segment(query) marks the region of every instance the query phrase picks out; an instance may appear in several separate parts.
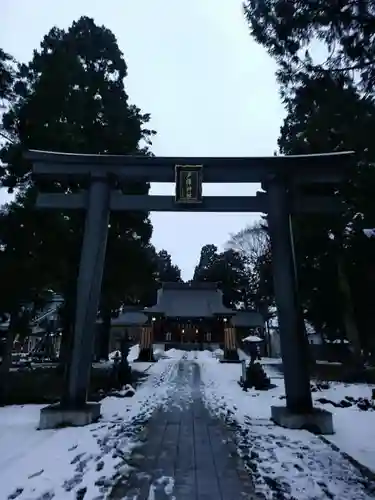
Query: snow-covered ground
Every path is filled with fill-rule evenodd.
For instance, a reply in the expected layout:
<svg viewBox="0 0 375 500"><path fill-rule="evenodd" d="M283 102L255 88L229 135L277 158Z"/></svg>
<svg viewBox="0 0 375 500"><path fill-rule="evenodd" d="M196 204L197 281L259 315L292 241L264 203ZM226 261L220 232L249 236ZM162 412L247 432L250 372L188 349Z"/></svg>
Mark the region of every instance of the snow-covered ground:
<svg viewBox="0 0 375 500"><path fill-rule="evenodd" d="M35 500L76 500L77 489L86 489L85 499L90 500L100 497L101 488L119 471L118 467L123 461L124 455L129 455L138 443L137 434L154 410L166 400L170 386L167 381L173 380L177 366L175 359L167 358L153 364L148 371L149 377L132 398L121 398L107 397L102 402L102 418L98 423L80 428L68 428L38 431L39 412L43 405L8 406L0 409L0 499ZM138 363L137 368L143 365L147 368L151 363Z"/></svg>
<svg viewBox="0 0 375 500"><path fill-rule="evenodd" d="M355 497L345 494L347 478L352 476L352 482L358 475L356 469L346 460L335 463L331 458L337 454L319 438L306 431L289 430L278 427L270 421L270 406L286 404L282 399L285 394L283 380L279 373L270 365L264 365L275 387L268 391L259 391L251 390L244 392L238 383L241 373L241 364L221 364L209 352L202 352L197 359L200 364L204 398L207 406L213 413L221 415L230 423L238 425L238 438L240 453L256 457L259 465L255 473L258 477L258 487L262 488L263 483L265 495L269 481L278 481L292 497L299 500L320 498L322 479L329 477L330 498L367 498L362 495L360 483ZM336 408L329 404L322 404L316 401L322 398L338 403L347 396L357 399L361 397L371 398L371 387L363 384L354 384L331 383L330 389L313 392L315 404L333 412L334 418L335 435L326 437L339 448L375 473L375 411L361 411L355 406L348 408ZM349 495L353 495L353 488Z"/></svg>
<svg viewBox="0 0 375 500"><path fill-rule="evenodd" d="M312 393L315 406L325 408L333 413L335 434L326 438L356 460L375 472L375 411L360 411L356 405L346 408L337 408L329 404L322 404L317 400L324 399L338 403L348 397L356 399L363 398L371 399L372 391L375 386L366 384L350 384L335 382L330 382L330 388ZM273 365L280 365L283 360L275 358L262 358L261 363L265 367L267 372L276 388L266 392L256 391L251 391L251 397L257 397L260 404L256 404L256 409L252 406L249 412L254 411L263 417L269 418L271 404L283 404L277 401L285 395L283 377L278 370L273 368ZM226 370L228 375L226 379L231 387L235 385L236 391L240 390L241 398L245 395L234 381L239 379L241 368L235 365L230 365ZM335 362L317 361L321 364L341 364ZM240 357L247 359L246 353L240 352ZM228 374L232 370L232 375ZM249 410L245 407L245 412ZM212 358L208 355L208 359Z"/></svg>
<svg viewBox="0 0 375 500"><path fill-rule="evenodd" d="M128 466L124 466L124 457L128 457L142 438L142 427L152 413L167 401L178 367L178 362L184 355L200 364L203 398L209 410L223 417L237 435L239 453L257 465L252 471L258 488L267 498L274 499L270 492L276 484L281 487L284 495L279 497L299 500L333 498L344 500L366 500L374 497L366 492L362 477L353 465L319 438L305 431L284 430L270 422L270 405L283 404L284 387L281 375L267 360L263 361L275 387L268 391L243 391L238 384L241 372L241 364L219 364L220 352L208 352L188 353L174 349L159 354L157 363L133 363L139 353L135 345L128 355L133 369L147 372L149 376L132 398L107 397L102 402L102 418L98 423L81 428L68 428L40 431L36 430L42 405L29 405L0 408L0 499L35 500L77 500L77 491L86 492L84 500L105 499L104 490L116 473L126 474ZM325 408L333 411L336 433L328 440L375 472L375 411L361 411L355 406L340 409L326 403ZM371 397L371 388L366 385L349 385L334 383L329 389L312 393L318 407L320 397L337 403L347 397Z"/></svg>

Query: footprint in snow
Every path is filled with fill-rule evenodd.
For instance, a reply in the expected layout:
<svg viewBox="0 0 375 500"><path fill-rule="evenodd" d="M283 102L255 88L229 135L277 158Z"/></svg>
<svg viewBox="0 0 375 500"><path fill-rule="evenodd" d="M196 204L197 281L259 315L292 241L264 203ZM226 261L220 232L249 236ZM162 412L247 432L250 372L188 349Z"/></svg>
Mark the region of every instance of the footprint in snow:
<svg viewBox="0 0 375 500"><path fill-rule="evenodd" d="M104 467L104 462L102 459L101 461L97 463L96 467L96 471L98 471L98 472L102 470Z"/></svg>
<svg viewBox="0 0 375 500"><path fill-rule="evenodd" d="M76 474L74 477L68 480L65 480L62 486L65 490L66 492L70 492L71 491L83 481L83 474Z"/></svg>
<svg viewBox="0 0 375 500"><path fill-rule="evenodd" d="M88 462L91 460L92 460L93 456L92 455L88 455L84 460L78 461L78 462L76 466L76 472L79 473L84 473L87 467Z"/></svg>
<svg viewBox="0 0 375 500"><path fill-rule="evenodd" d="M55 494L53 491L47 491L37 498L34 500L52 500L54 498Z"/></svg>
<svg viewBox="0 0 375 500"><path fill-rule="evenodd" d="M72 465L76 464L77 462L81 460L81 459L85 454L86 453L81 453L75 456L75 458L69 463Z"/></svg>
<svg viewBox="0 0 375 500"><path fill-rule="evenodd" d="M23 490L23 488L17 488L13 493L8 496L8 500L14 500L22 494Z"/></svg>
<svg viewBox="0 0 375 500"><path fill-rule="evenodd" d="M29 477L28 475L28 479L30 479L40 476L44 471L44 469L41 469L41 470L35 473L30 475Z"/></svg>
<svg viewBox="0 0 375 500"><path fill-rule="evenodd" d="M76 500L83 500L85 496L87 491L87 487L84 487L77 490L76 495Z"/></svg>

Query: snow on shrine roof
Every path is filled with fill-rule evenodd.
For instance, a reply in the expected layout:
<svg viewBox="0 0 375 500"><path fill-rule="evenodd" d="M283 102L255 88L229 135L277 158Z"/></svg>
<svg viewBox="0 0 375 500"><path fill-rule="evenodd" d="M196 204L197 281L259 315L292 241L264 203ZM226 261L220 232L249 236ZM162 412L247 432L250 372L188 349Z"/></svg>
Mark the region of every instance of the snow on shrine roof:
<svg viewBox="0 0 375 500"><path fill-rule="evenodd" d="M142 325L147 322L148 318L142 311L138 310L128 310L121 313L118 317L111 320L111 326L133 326Z"/></svg>
<svg viewBox="0 0 375 500"><path fill-rule="evenodd" d="M223 295L215 283L201 283L197 284L181 283L164 283L158 293L158 300L156 305L144 310L145 314L162 314L168 317L181 318L198 318L211 317L215 315L223 315L232 316L234 311L228 308L223 305Z"/></svg>

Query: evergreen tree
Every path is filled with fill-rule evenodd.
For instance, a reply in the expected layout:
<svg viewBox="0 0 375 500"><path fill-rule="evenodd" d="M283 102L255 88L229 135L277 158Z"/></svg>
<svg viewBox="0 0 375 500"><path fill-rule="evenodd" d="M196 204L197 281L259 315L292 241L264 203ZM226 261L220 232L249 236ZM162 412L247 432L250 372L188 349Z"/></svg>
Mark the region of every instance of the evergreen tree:
<svg viewBox="0 0 375 500"><path fill-rule="evenodd" d="M354 150L358 152L357 157L358 163L353 165L347 184L341 191L348 207L341 216L322 214L294 217L293 223L301 293L307 318L317 330L332 338L349 334L345 314L348 308L347 287L351 290L351 300L360 337L359 342L364 350L371 350L373 340L370 336L373 303L368 297L374 294L374 282L372 278L374 242L365 238L362 231L366 227L374 227L375 217L373 195L375 184L375 172L372 160L375 156L372 138L375 125L375 108L371 99L360 95L349 80L342 78L335 78L328 74L323 76L317 76L297 85L294 99L289 100L287 108L288 113L283 125L279 142L280 152L286 154L305 154L343 150Z"/></svg>
<svg viewBox="0 0 375 500"><path fill-rule="evenodd" d="M127 75L127 67L114 35L110 30L96 25L92 19L83 16L67 30L53 28L44 38L29 64L20 66L16 79L14 102L3 118L3 130L17 140L5 145L1 151L1 158L5 165L1 181L10 191L15 188L23 190L29 199L35 201L36 186L31 182L30 164L21 157L26 149L49 150L76 153L137 154L147 154L153 132L147 128L149 116L130 103L124 84L124 79ZM64 329L63 354L71 342L72 325L75 306L76 283L83 228L83 214L57 211L53 213L33 211L32 204L25 204L14 230L20 225L27 226L29 235L38 243L35 248L35 269L48 269L47 283L53 283L56 291L62 293L65 299L63 311ZM151 267L141 259L149 258L149 253L133 251L135 246L139 249L147 246L152 232L151 224L147 213L135 212L111 214L101 310L103 315L114 309L122 298L127 296L136 279L133 269ZM40 189L58 192L72 192L85 186L79 183L45 183ZM129 194L146 194L150 187L146 182L120 184L116 187ZM31 244L28 239L21 242L26 249ZM11 243L3 237L3 244L7 247Z"/></svg>
<svg viewBox="0 0 375 500"><path fill-rule="evenodd" d="M346 209L341 217L321 215L294 217L293 223L300 285L305 313L313 325L328 336L349 335L358 354L359 346L368 351L375 347L371 329L373 302L370 298L374 290L373 241L364 237L362 228L375 226L373 194L375 183L373 136L374 126L373 86L375 79L374 37L375 9L373 2L312 2L305 0L247 0L244 4L245 14L255 40L262 45L277 62L279 67L277 74L287 111L279 142L280 152L286 154L305 154L349 150L357 151L357 161L349 175L348 184L339 190L346 201ZM318 60L313 56L312 43L320 45L320 56L324 50L326 56ZM315 187L311 194L319 193ZM359 341L356 331L357 324L359 332ZM355 323L349 316L355 317Z"/></svg>
<svg viewBox="0 0 375 500"><path fill-rule="evenodd" d="M26 194L20 192L13 203L3 206L0 210L0 274L1 278L0 285L1 296L0 305L0 315L9 319L9 327L6 335L1 338L0 393L0 401L6 400L8 385L8 373L11 363L11 352L15 335L23 339L28 333L28 323L31 318L30 314L32 305L38 307L44 300L46 287L51 284L49 280L52 262L49 255L44 255L47 259L45 265L41 266L41 259L45 249L35 233L35 225L38 224L39 214L33 214L29 206L31 201ZM53 227L45 227L47 235L53 236ZM26 213L29 218L25 217Z"/></svg>
<svg viewBox="0 0 375 500"><path fill-rule="evenodd" d="M157 267L157 280L159 283L168 282L182 282L181 271L178 266L172 263L172 259L169 253L165 250L162 250L157 253L156 257Z"/></svg>
<svg viewBox="0 0 375 500"><path fill-rule="evenodd" d="M143 267L141 270L145 277L144 284L140 301L140 305L147 307L154 305L157 301L157 292L163 283L168 282L182 282L181 271L177 265L173 264L171 255L165 250L161 250L158 252L153 245L149 245L147 251L149 256L148 263L149 268Z"/></svg>
<svg viewBox="0 0 375 500"><path fill-rule="evenodd" d="M199 264L195 268L193 282L208 282L217 283L219 287L223 292L224 300L224 304L228 307L245 307L249 305L250 292L249 289L249 277L246 264L246 259L237 251L230 249L218 254L216 245L206 245L202 247Z"/></svg>
<svg viewBox="0 0 375 500"><path fill-rule="evenodd" d="M0 47L0 105L4 101L8 100L12 97L14 80L14 63L13 58L2 49Z"/></svg>
<svg viewBox="0 0 375 500"><path fill-rule="evenodd" d="M193 281L204 281L204 277L208 275L209 270L213 267L214 263L218 260L218 249L215 245L211 244L207 244L202 247L198 264L195 269L193 277Z"/></svg>
<svg viewBox="0 0 375 500"><path fill-rule="evenodd" d="M286 0L245 0L244 5L245 15L250 27L251 33L255 40L267 49L270 55L276 59L280 66L279 79L284 86L292 84L303 74L323 74L329 71L337 75L355 76L361 87L372 93L375 80L375 51L374 47L375 25L375 4L371 1L356 2L351 0L334 1ZM312 56L311 48L313 41L325 50L326 56L317 62Z"/></svg>
<svg viewBox="0 0 375 500"><path fill-rule="evenodd" d="M4 112L8 109L14 98L15 73L16 69L16 65L14 59L0 48L0 117L2 116ZM12 142L13 138L7 133L3 129L0 118L0 146L4 141ZM0 162L0 169L1 167L1 160ZM0 186L1 188L1 181Z"/></svg>

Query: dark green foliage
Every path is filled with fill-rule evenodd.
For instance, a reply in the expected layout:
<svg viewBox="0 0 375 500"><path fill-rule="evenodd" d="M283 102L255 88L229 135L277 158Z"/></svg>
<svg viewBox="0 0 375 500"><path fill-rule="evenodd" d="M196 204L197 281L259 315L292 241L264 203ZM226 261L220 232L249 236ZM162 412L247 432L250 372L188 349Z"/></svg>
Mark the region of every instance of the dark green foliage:
<svg viewBox="0 0 375 500"><path fill-rule="evenodd" d="M341 193L346 202L347 209L342 216L317 215L305 217L295 217L293 222L300 287L307 319L320 331L331 337L344 336L343 313L345 304L338 272L338 263L342 265L351 290L351 295L362 346L366 350L370 350L373 339L369 338L371 330L373 305L370 297L374 294L373 261L374 241L363 236L363 228L375 226L375 209L373 194L375 186L375 173L372 161L375 155L372 137L375 130L375 108L371 99L360 96L350 82L325 75L310 79L296 87L295 98L287 104L288 113L283 125L279 142L280 151L285 154L301 154L345 150L354 150L358 152L357 164L353 164L348 183L342 188Z"/></svg>
<svg viewBox="0 0 375 500"><path fill-rule="evenodd" d="M16 103L4 117L4 128L18 137L17 144L7 144L0 153L7 165L1 182L9 188L27 185L31 166L20 158L21 153L25 148L82 153L103 153L120 154L141 152L140 140L148 141L153 132L143 128L150 116L141 114L139 109L129 104L124 85L127 68L114 36L110 31L103 27L96 26L92 19L83 17L66 31L53 28L44 38L39 52L35 51L31 62L21 67L17 77L19 82ZM38 253L35 257L38 261L30 265L37 273L50 264L56 271L47 270L48 278L63 291L67 289L67 277L76 277L83 226L81 214L67 214L38 212L34 211L35 190L26 187L26 202L20 204L18 227L22 225L34 238ZM152 231L151 223L145 213L111 214L108 244L108 256L103 289L112 305L135 280L134 273L128 273L137 266L129 265L129 260L142 253L142 249L149 241ZM148 183L120 187L124 191L134 193L148 193ZM55 185L43 187L50 189L67 191L68 186ZM29 235L23 237L25 251L30 251Z"/></svg>
<svg viewBox="0 0 375 500"><path fill-rule="evenodd" d="M291 84L304 73L315 74L330 70L336 74L344 74L352 77L355 69L356 78L362 89L372 90L375 80L375 54L374 50L375 30L375 4L371 1L356 2L351 0L333 1L320 0L313 2L309 0L245 0L244 5L245 15L250 27L252 36L276 59L280 66L279 79L283 86ZM326 50L322 60L314 61L311 50L311 43L320 41L321 52Z"/></svg>
<svg viewBox="0 0 375 500"><path fill-rule="evenodd" d="M375 283L374 260L375 241L367 239L363 234L363 229L375 227L375 206L373 193L375 187L374 150L375 112L373 97L375 77L374 39L375 35L375 4L371 2L354 2L347 0L341 2L270 0L247 0L244 4L245 14L255 40L265 47L278 64L277 74L287 112L279 140L279 151L283 154L304 154L351 150L357 152L357 158L348 177L348 182L340 188L340 194L345 201L345 209L342 216L315 215L294 217L293 224L300 289L305 316L316 329L329 337L350 335L356 349L358 334L360 347L367 353L374 350L375 344L372 332ZM320 50L320 61L313 57L312 45L319 42ZM348 310L352 310L358 333L349 325ZM325 188L318 190L315 185L310 194L334 194Z"/></svg>
<svg viewBox="0 0 375 500"><path fill-rule="evenodd" d="M15 105L4 117L4 127L6 131L15 131L23 148L80 153L100 153L120 154L140 152L140 139L146 140L146 145L153 133L143 127L149 120L149 115L142 114L138 108L129 104L123 81L127 74L126 64L112 32L103 27L96 26L92 19L84 17L75 22L67 31L53 28L44 38L39 52L35 50L33 60L27 65L22 65L18 74L17 101ZM1 155L8 165L4 182L6 186L13 187L26 180L30 165L20 159L19 148L9 145Z"/></svg>
<svg viewBox="0 0 375 500"><path fill-rule="evenodd" d="M157 253L156 257L157 265L157 278L159 283L166 282L181 282L182 280L181 275L181 271L178 266L173 264L171 257L166 250L162 250Z"/></svg>
<svg viewBox="0 0 375 500"><path fill-rule="evenodd" d="M82 17L67 30L53 28L44 38L29 64L20 65L15 80L12 104L3 117L3 128L6 134L15 139L13 143L9 142L1 149L0 156L5 165L1 175L0 182L11 191L15 188L20 190L20 195L0 217L0 239L3 251L0 255L0 271L6 278L1 285L1 296L7 296L7 310L19 307L20 301L27 301L49 287L65 296L65 304L61 311L64 329L62 355L70 350L75 303L76 284L83 231L84 213L36 211L34 206L36 189L58 192L73 192L86 186L82 184L46 183L35 187L30 176L30 164L21 158L25 149L36 149L77 153L136 154L150 154L148 150L153 132L147 128L149 116L130 103L124 84L127 73L126 64L113 33L104 27L97 26L91 18ZM147 213L111 213L100 313L107 320L126 301L138 301L144 287L153 282L154 272L148 247L152 232L152 227ZM134 194L148 194L148 182L116 185L123 192Z"/></svg>
<svg viewBox="0 0 375 500"><path fill-rule="evenodd" d="M5 102L3 101L11 100L13 92L14 76L15 71L13 58L2 49L0 47L0 108Z"/></svg>
<svg viewBox="0 0 375 500"><path fill-rule="evenodd" d="M152 281L149 281L147 286L143 287L143 293L141 302L141 305L148 307L154 305L157 300L157 291L163 282L182 282L181 271L177 265L173 264L171 255L165 250L157 252L154 246L150 244L147 250L149 257L147 262L150 269L147 273L148 277L152 272ZM144 268L139 271L143 272L147 271L147 268Z"/></svg>
<svg viewBox="0 0 375 500"><path fill-rule="evenodd" d="M208 272L212 267L218 258L218 249L215 245L211 244L206 244L208 245L203 246L201 250L199 263L195 270L193 280L197 280L199 274L203 274Z"/></svg>
<svg viewBox="0 0 375 500"><path fill-rule="evenodd" d="M34 209L34 192L30 189L24 193L20 192L14 202L2 208L0 212L0 267L2 279L2 298L0 305L2 312L10 312L26 303L41 301L42 306L46 284L53 285L53 278L58 278L58 271L64 271L55 268L56 262L50 254L51 246L56 245L55 239L63 236L62 227L54 225L54 218L45 217L43 213Z"/></svg>
<svg viewBox="0 0 375 500"><path fill-rule="evenodd" d="M223 292L224 298L224 304L228 307L242 307L247 306L250 300L249 293L249 278L247 270L245 257L235 250L229 249L221 253L217 253L217 247L213 245L205 245L201 251L200 260L195 269L193 278L193 282L204 282L204 281L216 283Z"/></svg>
<svg viewBox="0 0 375 500"><path fill-rule="evenodd" d="M43 367L13 371L9 374L9 389L7 393L7 399L0 404L50 404L59 401L62 391L64 380L61 370L55 367L49 368ZM97 401L108 395L113 388L113 380L111 368L94 367L91 371L89 394L89 401ZM134 388L142 379L142 373L134 371L131 376Z"/></svg>
<svg viewBox="0 0 375 500"><path fill-rule="evenodd" d="M163 282L182 282L180 269L172 263L171 257L165 249L157 252L153 245L147 242L152 233L146 234L147 238L130 240L127 244L125 251L120 246L118 240L112 240L112 247L109 239L107 253L111 256L113 265L106 265L102 288L102 298L100 308L102 322L97 357L101 359L108 359L108 354L111 318L118 314L121 305L136 305L142 308L156 304L157 291ZM122 264L125 254L127 263ZM115 254L117 249L119 253Z"/></svg>

